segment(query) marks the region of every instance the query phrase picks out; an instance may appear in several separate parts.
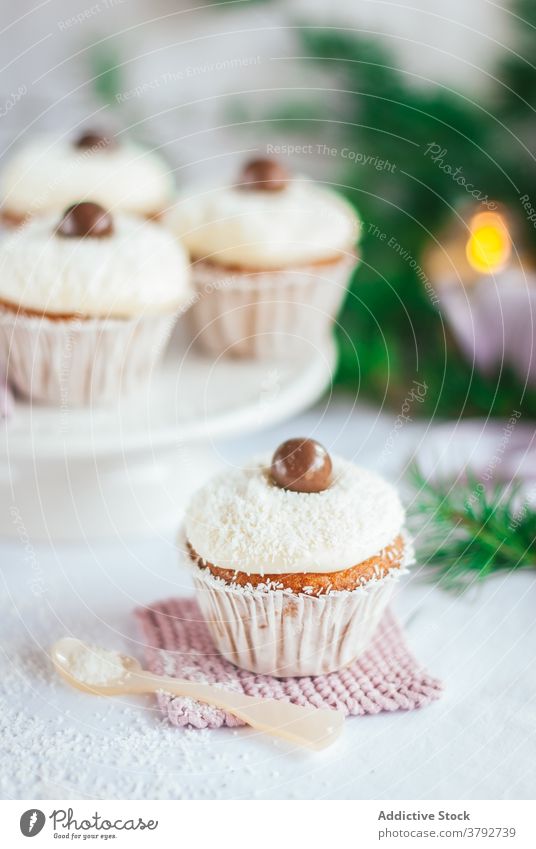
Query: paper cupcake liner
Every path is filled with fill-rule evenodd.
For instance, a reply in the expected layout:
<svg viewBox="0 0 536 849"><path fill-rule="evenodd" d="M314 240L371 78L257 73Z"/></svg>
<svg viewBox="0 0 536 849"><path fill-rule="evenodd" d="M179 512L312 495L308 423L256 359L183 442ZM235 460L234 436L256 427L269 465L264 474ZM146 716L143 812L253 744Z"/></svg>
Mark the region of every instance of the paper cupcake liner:
<svg viewBox="0 0 536 849"><path fill-rule="evenodd" d="M371 640L401 575L405 573L411 558L411 549L409 545L403 565L397 569L392 569L383 577L368 581L357 590L333 592L317 597L280 590L242 587L228 584L215 576L207 569L194 567L194 582L200 606L216 646L225 659L240 667L256 673L280 677L328 674L349 665L365 651Z"/></svg>
<svg viewBox="0 0 536 849"><path fill-rule="evenodd" d="M136 319L80 319L60 320L22 315L0 308L0 361L5 361L8 381L19 393L36 401L66 408L108 403L140 387L149 377L164 348L176 320L176 315L147 316Z"/></svg>
<svg viewBox="0 0 536 849"><path fill-rule="evenodd" d="M275 271L238 271L202 261L195 263L192 270L195 298L188 314L195 338L200 347L213 355L227 354L231 356L259 358L284 356L307 349L308 345L315 345L330 329L345 297L350 275L357 262L356 256L346 255L332 262Z"/></svg>

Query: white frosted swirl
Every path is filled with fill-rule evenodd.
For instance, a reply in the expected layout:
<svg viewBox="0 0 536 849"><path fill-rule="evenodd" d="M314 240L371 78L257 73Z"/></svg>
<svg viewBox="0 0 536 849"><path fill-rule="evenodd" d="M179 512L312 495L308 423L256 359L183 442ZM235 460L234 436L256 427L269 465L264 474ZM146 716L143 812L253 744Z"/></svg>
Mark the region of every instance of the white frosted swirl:
<svg viewBox="0 0 536 849"><path fill-rule="evenodd" d="M336 259L343 253L352 251L359 234L359 220L354 210L341 196L306 179L294 179L281 191L253 191L230 187L211 189L201 188L196 192L183 193L166 218L168 224L184 243L194 259L206 259L228 266L256 269L271 269Z"/></svg>
<svg viewBox="0 0 536 849"><path fill-rule="evenodd" d="M173 179L165 162L156 154L130 142L125 142L112 149L105 148L92 150L78 149L68 141L44 137L20 148L3 171L0 181L1 204L7 212L20 216L51 211L61 213L70 204L84 200L95 201L111 211L120 210L134 214L149 215L159 213L168 207L173 194Z"/></svg>
<svg viewBox="0 0 536 849"><path fill-rule="evenodd" d="M358 564L378 553L396 538L404 524L404 512L395 489L376 474L337 457L333 457L333 484L323 492L309 494L297 493L278 488L270 481L266 461L255 462L249 469L224 471L194 495L186 514L184 528L187 539L201 557L216 566L254 574L311 573L339 571Z"/></svg>
<svg viewBox="0 0 536 849"><path fill-rule="evenodd" d="M0 239L0 300L27 309L50 314L79 314L89 317L127 317L175 310L190 297L189 265L186 253L171 235L162 227L135 217L123 215L114 215L114 234L101 238L67 238L55 234L59 219L56 215L37 218L24 227L6 234Z"/></svg>

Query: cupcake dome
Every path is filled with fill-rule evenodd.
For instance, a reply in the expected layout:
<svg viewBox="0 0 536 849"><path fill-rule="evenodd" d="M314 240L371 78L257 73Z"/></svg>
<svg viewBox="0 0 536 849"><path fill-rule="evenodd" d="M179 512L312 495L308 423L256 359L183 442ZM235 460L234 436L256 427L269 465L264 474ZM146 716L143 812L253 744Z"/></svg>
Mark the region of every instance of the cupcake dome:
<svg viewBox="0 0 536 849"><path fill-rule="evenodd" d="M248 468L227 470L211 481L195 495L186 514L185 533L189 544L202 559L218 567L229 568L252 574L320 573L341 571L367 560L392 543L403 528L404 512L395 489L376 474L336 456L332 460L331 484L321 492L295 492L275 485L271 476L269 458L263 458L251 464Z"/></svg>
<svg viewBox="0 0 536 849"><path fill-rule="evenodd" d="M302 356L328 337L346 294L351 274L357 263L355 245L359 232L359 221L352 207L338 194L310 180L292 177L277 161L261 159L246 163L234 184L183 193L164 221L184 243L192 258L192 282L197 295L189 316L195 343L211 355L260 358L285 358Z"/></svg>
<svg viewBox="0 0 536 849"><path fill-rule="evenodd" d="M271 460L256 460L246 469L229 471L218 476L195 495L186 514L185 531L199 603L218 651L230 662L257 673L284 676L325 674L346 666L367 649L400 576L412 559L411 543L403 530L404 512L394 489L378 476L338 457L330 458L325 449L314 440L301 438L282 443Z"/></svg>
<svg viewBox="0 0 536 849"><path fill-rule="evenodd" d="M243 269L280 269L337 259L340 255L352 251L359 233L359 219L350 204L333 191L304 178L289 179L279 184L277 190L267 190L266 185L245 183L248 165L236 184L212 189L202 188L182 194L175 206L166 217L167 224L180 237L195 260L202 259L228 267L237 267Z"/></svg>
<svg viewBox="0 0 536 849"><path fill-rule="evenodd" d="M62 235L59 215L51 214L33 219L25 227L7 234L0 242L0 300L4 305L19 308L23 311L54 316L72 316L129 318L152 313L173 312L190 297L188 261L185 251L168 232L156 224L123 214L111 215L111 230L101 235ZM109 214L101 209L101 217ZM95 207L92 203L82 207Z"/></svg>
<svg viewBox="0 0 536 849"><path fill-rule="evenodd" d="M0 240L0 360L6 364L8 381L23 395L33 400L65 408L117 402L120 395L139 390L150 379L178 316L178 308L189 299L188 265L186 256L170 235L157 225L126 215L113 215L95 202L82 202L69 207L59 219L55 214L35 219Z"/></svg>
<svg viewBox="0 0 536 849"><path fill-rule="evenodd" d="M74 142L46 137L38 138L19 150L4 169L0 181L0 195L3 213L9 218L18 219L51 211L59 214L69 205L82 200L95 201L113 212L120 210L147 217L157 216L168 207L173 193L173 180L167 165L157 154L129 141L118 142L93 134L85 134Z"/></svg>

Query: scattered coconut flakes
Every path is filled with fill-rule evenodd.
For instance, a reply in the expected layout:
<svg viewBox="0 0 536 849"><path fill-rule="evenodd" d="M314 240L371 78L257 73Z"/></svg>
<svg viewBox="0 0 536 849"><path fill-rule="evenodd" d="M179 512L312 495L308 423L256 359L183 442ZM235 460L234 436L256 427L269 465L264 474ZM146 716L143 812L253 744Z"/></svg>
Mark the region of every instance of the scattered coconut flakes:
<svg viewBox="0 0 536 849"><path fill-rule="evenodd" d="M0 797L26 799L216 799L230 797L226 777L239 762L240 744L223 729L177 729L164 720L152 697L133 698L131 705L117 699L97 699L70 689L57 674L46 654L51 627L58 625L51 617L49 604L37 607L33 596L26 599L5 598L0 608L3 635L0 653L1 675L0 706L0 758L4 768L0 774ZM78 613L75 621L64 617L64 627L96 643L102 634L102 622L81 621ZM20 618L28 620L32 619L32 636L21 641ZM210 761L216 750L224 755L217 767ZM83 710L65 708L66 704L75 705L84 701ZM247 735L247 729L240 729L240 736Z"/></svg>
<svg viewBox="0 0 536 849"><path fill-rule="evenodd" d="M98 646L86 644L80 641L74 641L67 653L67 659L68 663L67 670L72 676L82 683L90 685L106 685L122 677L125 672L122 656L119 652L102 648Z"/></svg>

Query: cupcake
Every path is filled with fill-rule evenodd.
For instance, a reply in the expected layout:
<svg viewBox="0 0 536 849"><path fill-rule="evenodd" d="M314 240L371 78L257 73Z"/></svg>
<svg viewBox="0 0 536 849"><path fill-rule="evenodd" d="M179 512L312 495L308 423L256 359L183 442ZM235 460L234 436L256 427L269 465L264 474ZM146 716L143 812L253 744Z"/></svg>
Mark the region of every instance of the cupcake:
<svg viewBox="0 0 536 849"><path fill-rule="evenodd" d="M159 217L168 206L173 195L174 185L168 166L157 154L128 141L121 141L91 132L85 132L73 142L46 137L39 138L20 148L2 173L0 181L0 198L2 219L5 224L17 225L37 214L54 213L58 215L71 204L86 200L96 202L112 212L120 211L149 218Z"/></svg>
<svg viewBox="0 0 536 849"><path fill-rule="evenodd" d="M180 198L165 220L186 246L192 258L195 299L190 315L195 337L203 348L211 354L250 357L283 356L315 346L329 332L345 295L350 274L356 263L355 244L359 230L358 219L352 207L338 194L308 179L294 178L276 161L261 159L247 163L235 184L199 192Z"/></svg>
<svg viewBox="0 0 536 849"><path fill-rule="evenodd" d="M404 512L395 490L379 476L339 457L330 458L325 448L310 438L286 440L276 451L271 461L259 460L244 468L224 472L195 494L186 513L184 527L185 543L202 611L219 652L231 662L250 671L282 677L327 674L352 663L368 646L398 580L411 558L411 547L404 529Z"/></svg>
<svg viewBox="0 0 536 849"><path fill-rule="evenodd" d="M164 347L179 311L190 298L188 261L184 252L169 233L158 225L127 215L112 215L97 204L87 202L71 206L60 219L54 214L33 219L27 226L4 236L0 242L0 361L6 364L8 380L18 392L34 400L56 405L76 406L113 401L118 395L139 387L148 378Z"/></svg>

